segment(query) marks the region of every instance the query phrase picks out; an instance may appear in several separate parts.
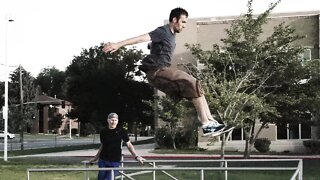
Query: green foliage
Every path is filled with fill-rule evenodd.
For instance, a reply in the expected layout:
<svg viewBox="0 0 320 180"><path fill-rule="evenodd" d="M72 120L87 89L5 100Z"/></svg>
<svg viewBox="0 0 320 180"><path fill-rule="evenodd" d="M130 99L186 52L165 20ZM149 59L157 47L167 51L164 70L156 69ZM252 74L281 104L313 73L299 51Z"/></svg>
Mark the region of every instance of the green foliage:
<svg viewBox="0 0 320 180"><path fill-rule="evenodd" d="M270 146L271 142L269 139L265 138L259 138L261 139L256 139L254 143L254 144L255 150L256 148L259 152L263 152L264 153L269 151L270 150Z"/></svg>
<svg viewBox="0 0 320 180"><path fill-rule="evenodd" d="M188 148L196 146L197 138L197 131L195 131L198 125L191 120L197 119L196 117L192 118L194 115L196 113L190 110L190 102L184 99L177 101L175 99L169 98L165 96L157 96L156 99L157 105L150 101L144 102L148 105L153 108L153 110L157 112L158 118L166 122L166 128L158 128L155 135L156 137L156 141L160 146L165 147L173 147L173 149L180 148Z"/></svg>
<svg viewBox="0 0 320 180"><path fill-rule="evenodd" d="M163 148L163 147L167 148L172 147L172 139L170 134L170 130L169 132L168 128L162 127L164 128L157 128L156 130L155 137L155 141L159 146Z"/></svg>
<svg viewBox="0 0 320 180"><path fill-rule="evenodd" d="M155 109L158 113L158 117L162 120L166 122L169 129L170 136L172 140L172 145L175 150L176 148L176 142L175 140L177 132L177 127L178 125L182 125L182 120L184 119L186 111L186 107L184 105L185 100L177 101L173 99L163 96L165 97L157 97L158 99L158 103L159 103L155 108Z"/></svg>
<svg viewBox="0 0 320 180"><path fill-rule="evenodd" d="M37 91L35 84L35 79L31 76L30 72L25 71L21 66L21 77L23 96L23 103L25 103L23 106L23 113L21 118L20 107L20 73L20 69L18 68L9 75L11 80L8 87L9 91L9 118L8 116L9 122L9 130L12 132L18 132L18 130L26 130L27 127L31 127L32 123L32 117L37 113L36 104L29 102L35 102Z"/></svg>
<svg viewBox="0 0 320 180"><path fill-rule="evenodd" d="M153 97L153 90L148 84L142 81L135 81L134 77L140 75L141 73L137 67L137 62L143 58L142 52L135 49L120 48L116 53L104 53L102 50L102 43L100 46L92 47L88 49L83 49L80 55L74 57L71 63L67 68L66 72L67 94L67 99L74 104L74 108L70 114L74 117L78 118L82 124L91 123L97 128L101 126L105 126L105 120L108 113L113 112L119 114L120 120L120 124L124 122L132 123L135 122L141 122L144 124L149 124L153 123L151 115L143 114L143 111L151 108L141 101L145 100L151 100Z"/></svg>
<svg viewBox="0 0 320 180"><path fill-rule="evenodd" d="M303 141L303 144L311 153L316 154L320 153L320 141L318 140L306 140L308 141Z"/></svg>
<svg viewBox="0 0 320 180"><path fill-rule="evenodd" d="M197 143L198 133L195 129L190 130L182 128L178 128L180 129L176 132L175 139L176 145L178 149L191 149L197 147Z"/></svg>
<svg viewBox="0 0 320 180"><path fill-rule="evenodd" d="M171 127L172 126L176 126L184 117L184 114L186 110L186 109L183 104L183 101L176 102L176 101L170 98L163 96L165 97L158 97L158 100L159 104L157 108L159 116L162 120L169 123Z"/></svg>
<svg viewBox="0 0 320 180"><path fill-rule="evenodd" d="M227 38L221 39L223 45L213 44L212 49L206 50L201 49L200 44L186 45L197 59L206 66L203 70L198 70L191 65L185 65L187 69L202 80L206 95L210 108L217 116L216 118L234 126L243 127L248 135L246 140L253 143L260 133L254 134L254 124L258 120L264 124L275 123L305 122L311 120L311 112L316 115L316 111L319 101L319 82L319 75L316 75L315 67L319 67L320 62L316 65L309 62L305 62L299 55L305 50L295 42L305 37L298 34L292 26L284 23L280 23L274 27L273 31L269 37L263 38L261 36L263 30L262 26L268 22L267 18L271 12L280 2L272 3L265 12L257 16L252 15L252 6L253 0L248 0L248 12L232 22L230 28L226 29ZM301 83L302 81L308 79L307 83Z"/></svg>
<svg viewBox="0 0 320 180"><path fill-rule="evenodd" d="M197 146L196 141L197 143L197 135L194 133L198 133L197 132L187 131L186 132L184 128L178 128L175 132L175 137L174 139L175 143L174 143L177 149L189 149ZM162 128L158 128L156 131L155 135L155 139L156 143L161 147L159 148L173 148L173 140L171 136L170 130L168 127L164 127Z"/></svg>
<svg viewBox="0 0 320 180"><path fill-rule="evenodd" d="M5 87L4 88L5 83L4 82L0 82L0 107L3 107L4 105L4 101L5 93L4 95Z"/></svg>
<svg viewBox="0 0 320 180"><path fill-rule="evenodd" d="M221 40L225 46L220 46L214 44L212 50L205 51L201 49L200 45L186 45L200 62L205 64L207 68L200 72L200 77L204 84L211 107L219 114L220 119L231 124L242 125L242 120L248 117L251 119L256 119L262 114L272 114L277 116L275 107L267 97L276 91L278 87L283 87L283 84L293 84L304 78L304 72L306 72L298 58L298 54L302 52L302 47L294 46L291 43L303 37L295 34L292 27L279 24L274 30L271 36L263 40L259 40L259 37L262 32L262 25L266 23L268 15L271 11L280 1L271 5L267 11L255 18L252 16L252 1L248 1L248 13L233 22L230 28L226 30L227 38ZM188 69L196 73L193 68L189 66Z"/></svg>
<svg viewBox="0 0 320 180"><path fill-rule="evenodd" d="M52 97L57 97L60 99L64 99L65 97L65 72L59 70L54 67L50 67L52 68L46 68L42 69L36 79L36 83L40 88L40 92L41 94L45 94Z"/></svg>
<svg viewBox="0 0 320 180"><path fill-rule="evenodd" d="M49 112L49 117L51 117L48 122L48 130L55 130L59 128L60 128L60 127L62 123L63 116L60 114L56 114L52 112L54 110L50 109Z"/></svg>

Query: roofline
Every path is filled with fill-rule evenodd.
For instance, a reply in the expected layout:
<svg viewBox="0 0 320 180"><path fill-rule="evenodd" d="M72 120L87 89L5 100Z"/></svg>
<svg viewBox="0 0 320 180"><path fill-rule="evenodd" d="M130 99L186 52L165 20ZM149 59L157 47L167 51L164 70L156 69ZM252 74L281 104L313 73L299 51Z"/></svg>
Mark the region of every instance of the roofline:
<svg viewBox="0 0 320 180"><path fill-rule="evenodd" d="M317 16L319 16L320 14L320 10L318 11L310 11L292 12L287 12L275 13L271 13L269 17L266 18L270 19L285 18L298 17ZM196 21L197 24L204 24L212 22L217 22L232 21L237 20L242 16L245 14L242 14L238 16L220 16L196 18L191 18ZM253 14L253 17L256 17L260 15L261 14ZM199 21L196 20L199 19Z"/></svg>

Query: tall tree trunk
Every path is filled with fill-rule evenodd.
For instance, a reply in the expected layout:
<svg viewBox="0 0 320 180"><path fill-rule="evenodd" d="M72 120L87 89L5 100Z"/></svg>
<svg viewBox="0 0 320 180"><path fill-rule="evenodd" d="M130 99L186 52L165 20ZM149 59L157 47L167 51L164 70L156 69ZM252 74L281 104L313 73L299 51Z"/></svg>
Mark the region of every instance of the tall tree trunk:
<svg viewBox="0 0 320 180"><path fill-rule="evenodd" d="M265 126L267 123L265 122L264 121L259 129L255 135L253 132L250 138L250 142L249 140L250 143L249 146L251 152L252 148L253 147L255 142L262 130ZM253 126L253 130L254 132L254 128ZM255 122L254 125L255 127Z"/></svg>
<svg viewBox="0 0 320 180"><path fill-rule="evenodd" d="M173 142L172 146L173 144L173 149L177 150L176 149L176 145L174 136L172 136L172 144Z"/></svg>
<svg viewBox="0 0 320 180"><path fill-rule="evenodd" d="M253 147L255 142L262 130L266 125L268 123L264 122L263 122L261 126L257 132L258 133L254 134L255 128L255 122L253 122L249 132L246 132L245 130L245 135L246 143L245 147L244 158L246 159L250 158L250 155L252 151L252 147ZM250 133L250 137L249 135Z"/></svg>
<svg viewBox="0 0 320 180"><path fill-rule="evenodd" d="M225 140L226 137L224 133L222 136L221 148L221 152L220 159L224 159L225 155L225 150L226 138Z"/></svg>
<svg viewBox="0 0 320 180"><path fill-rule="evenodd" d="M250 134L246 131L244 131L245 139L245 145L244 158L246 159L250 158L249 143L249 135L247 134Z"/></svg>
<svg viewBox="0 0 320 180"><path fill-rule="evenodd" d="M250 158L251 153L251 149L252 150L250 146L251 146L252 142L252 138L254 134L254 129L255 123L252 123L250 127L246 130L245 131L245 143L246 141L245 147L244 158L246 159Z"/></svg>
<svg viewBox="0 0 320 180"><path fill-rule="evenodd" d="M171 124L170 127L170 134L171 136L173 149L177 150L176 149L175 136L175 130L174 125Z"/></svg>

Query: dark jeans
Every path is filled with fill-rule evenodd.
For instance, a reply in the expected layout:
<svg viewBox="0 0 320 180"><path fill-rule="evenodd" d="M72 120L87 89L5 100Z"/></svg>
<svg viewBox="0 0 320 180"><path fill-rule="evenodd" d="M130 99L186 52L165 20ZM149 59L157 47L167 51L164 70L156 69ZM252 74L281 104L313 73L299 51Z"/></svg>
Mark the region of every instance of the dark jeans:
<svg viewBox="0 0 320 180"><path fill-rule="evenodd" d="M113 162L107 161L100 159L99 160L98 164L99 168L112 167L118 167L120 166L120 162ZM98 174L98 180L114 180L110 178L112 178L112 171L106 171L100 170ZM116 170L114 170L114 176L115 178L118 173L118 171Z"/></svg>

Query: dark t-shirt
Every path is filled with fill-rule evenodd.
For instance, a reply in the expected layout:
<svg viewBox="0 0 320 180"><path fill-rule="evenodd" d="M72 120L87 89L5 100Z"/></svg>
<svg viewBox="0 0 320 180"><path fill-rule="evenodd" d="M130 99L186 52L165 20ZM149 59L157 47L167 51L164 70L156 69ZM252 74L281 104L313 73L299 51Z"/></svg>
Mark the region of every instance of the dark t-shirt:
<svg viewBox="0 0 320 180"><path fill-rule="evenodd" d="M105 129L101 131L100 136L100 140L103 146L102 150L100 154L100 158L106 161L119 162L121 159L121 155L122 151L121 149L121 145L122 139L124 142L128 142L129 141L129 137L127 131L121 128L117 128L115 129Z"/></svg>
<svg viewBox="0 0 320 180"><path fill-rule="evenodd" d="M176 37L176 34L171 32L169 24L167 24L159 27L153 31L150 32L149 35L151 38L152 43L151 46L151 54L162 55L166 55L170 57L171 58L175 49L176 45L175 41Z"/></svg>
<svg viewBox="0 0 320 180"><path fill-rule="evenodd" d="M165 25L164 25L157 28L153 31L149 32L149 35L151 38L150 55L143 59L142 64L145 68L150 69L155 69L163 67L170 66L171 64L171 58L175 49L176 45L175 41L176 37L176 34L171 32L169 24Z"/></svg>

